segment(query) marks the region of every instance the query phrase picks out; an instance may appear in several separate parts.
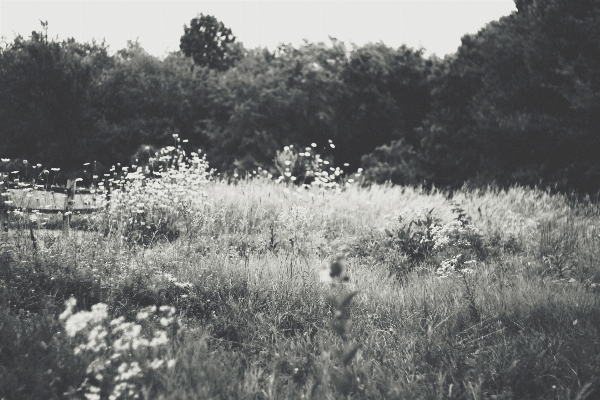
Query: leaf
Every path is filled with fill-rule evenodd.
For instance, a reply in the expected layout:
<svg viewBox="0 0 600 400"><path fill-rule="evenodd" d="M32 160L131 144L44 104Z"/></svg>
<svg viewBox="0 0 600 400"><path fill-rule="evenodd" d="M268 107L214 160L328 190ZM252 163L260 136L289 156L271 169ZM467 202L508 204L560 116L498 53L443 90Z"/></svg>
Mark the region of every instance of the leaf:
<svg viewBox="0 0 600 400"><path fill-rule="evenodd" d="M329 304L339 310L340 306L339 302L337 298L333 296L327 296L327 298L326 299Z"/></svg>
<svg viewBox="0 0 600 400"><path fill-rule="evenodd" d="M356 354L360 346L359 344L355 344L343 354L341 358L342 363L347 366L347 365L351 363L352 360Z"/></svg>
<svg viewBox="0 0 600 400"><path fill-rule="evenodd" d="M342 338L344 338L346 337L346 333L345 324L341 323L337 323L335 322L331 324L332 330Z"/></svg>
<svg viewBox="0 0 600 400"><path fill-rule="evenodd" d="M333 372L331 375L332 381L337 390L345 396L349 393L351 388L352 382L352 377L350 373L346 369L341 373Z"/></svg>
<svg viewBox="0 0 600 400"><path fill-rule="evenodd" d="M354 291L349 293L348 294L340 299L339 304L341 309L346 308L348 307L349 303L352 299L354 296L358 294L358 291Z"/></svg>
<svg viewBox="0 0 600 400"><path fill-rule="evenodd" d="M335 261L331 263L330 268L330 276L333 278L340 276L342 272L343 268L343 266L341 262L339 261Z"/></svg>

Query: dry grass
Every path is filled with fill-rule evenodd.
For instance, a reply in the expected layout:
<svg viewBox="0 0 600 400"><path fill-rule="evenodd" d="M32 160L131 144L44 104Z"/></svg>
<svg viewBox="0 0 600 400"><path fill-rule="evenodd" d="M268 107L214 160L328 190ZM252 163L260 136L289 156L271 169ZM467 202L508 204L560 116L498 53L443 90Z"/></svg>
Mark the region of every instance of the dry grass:
<svg viewBox="0 0 600 400"><path fill-rule="evenodd" d="M442 192L388 186L348 187L345 191L300 189L257 177L232 184L207 180L200 185L204 194L185 204L169 204L169 228L179 234L170 241L158 234L145 245L136 243L127 209L97 217L95 228L69 238L37 232L42 248L35 251L25 234L13 233L13 239L2 247L0 334L0 398L78 398L92 356L72 354L78 338L68 338L58 317L67 298L75 297L83 310L103 301L112 319L122 315L131 322L142 307L168 305L176 307L180 327L172 338L165 357L178 360L175 367L146 371L135 384L141 398L311 398L554 399L595 398L600 392L600 313L598 305L599 213L595 202L571 202L567 197L524 188L456 192L451 204ZM443 279L435 272L448 254L435 252L414 266L384 233L401 213L410 221L412 210L430 210L441 224L455 220L457 204L471 219L471 224L480 230L482 243L471 274L454 273ZM350 306L352 325L348 336L361 346L347 369L353 377L346 396L330 381L339 363L336 351L342 343L329 327L333 310L325 298L337 290L358 291ZM347 254L346 271L351 281L333 287L319 281L319 272L340 252ZM110 230L103 229L113 217L119 220Z"/></svg>

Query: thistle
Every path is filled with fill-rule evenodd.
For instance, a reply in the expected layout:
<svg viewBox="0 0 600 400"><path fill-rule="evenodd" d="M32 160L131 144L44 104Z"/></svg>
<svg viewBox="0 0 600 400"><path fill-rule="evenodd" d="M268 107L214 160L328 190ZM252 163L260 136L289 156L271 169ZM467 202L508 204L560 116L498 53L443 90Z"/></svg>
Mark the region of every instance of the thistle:
<svg viewBox="0 0 600 400"><path fill-rule="evenodd" d="M343 341L342 346L335 352L340 366L331 374L332 381L336 389L345 396L349 393L352 387L353 376L352 372L348 368L356 354L360 345L348 339L348 334L350 330L352 321L351 321L349 308L351 299L359 292L354 291L346 292L342 290L337 295L328 297L328 301L335 310L331 328ZM344 260L344 256L339 256L330 265L327 271L332 285L340 285L341 283L349 281L349 277L344 274L345 270Z"/></svg>

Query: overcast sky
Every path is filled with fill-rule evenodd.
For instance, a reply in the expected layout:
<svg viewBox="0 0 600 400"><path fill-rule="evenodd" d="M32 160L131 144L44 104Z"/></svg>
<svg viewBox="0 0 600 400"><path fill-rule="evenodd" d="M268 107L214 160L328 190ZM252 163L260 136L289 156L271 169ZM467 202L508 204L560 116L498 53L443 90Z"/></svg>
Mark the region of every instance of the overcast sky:
<svg viewBox="0 0 600 400"><path fill-rule="evenodd" d="M40 20L49 22L49 35L61 39L72 37L81 42L105 39L111 52L124 48L128 40L138 40L146 51L157 56L164 56L166 52L178 50L184 24L200 13L213 15L232 30L237 39L248 48L267 47L272 50L280 43L301 44L304 38L312 42L325 41L331 36L350 44L362 45L366 43L382 41L389 46L397 47L403 44L416 48L424 47L427 54L436 53L439 57L456 51L464 34L475 33L489 22L511 13L515 8L513 0L481 0L459 1L449 0L377 1L134 1L10 1L0 0L0 36L10 43L18 33L28 38L31 32L40 29Z"/></svg>

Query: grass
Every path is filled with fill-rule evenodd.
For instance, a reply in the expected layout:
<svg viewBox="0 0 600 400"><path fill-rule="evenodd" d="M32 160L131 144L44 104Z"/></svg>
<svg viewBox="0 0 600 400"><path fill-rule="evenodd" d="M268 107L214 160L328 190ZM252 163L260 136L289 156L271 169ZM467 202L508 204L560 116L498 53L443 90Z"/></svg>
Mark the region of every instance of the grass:
<svg viewBox="0 0 600 400"><path fill-rule="evenodd" d="M1 245L0 292L0 399L94 398L88 387L101 387L100 398L107 398L116 384L118 362L110 365L99 382L87 368L96 359L114 353L114 337L108 335L108 349L73 354L76 346L87 341L89 330L70 337L60 316L69 297L77 300L76 310L90 310L95 303L108 304L108 320L119 317L142 326L142 334L162 329L159 317L138 322L136 316L145 306L175 306L177 319L165 347L132 351L126 356L139 361L142 372L128 380L134 390L120 398L338 399L571 399L598 398L600 391L599 227L600 213L596 203L530 189L458 191L450 202L443 192L384 186L349 186L343 190L301 189L261 177L229 183L207 179L190 182L175 179L151 189L132 189L117 206L96 216L95 222L68 238L37 228L38 249L33 249L28 230L11 232L11 239ZM430 210L440 226L455 220L460 213L479 234L468 238L472 245L427 251L422 260L410 260L396 232L406 232L409 223L418 219L413 210ZM347 339L337 335L331 324L339 315L329 296L357 291L349 304ZM345 254L344 273L350 281L332 284L321 281L322 271L340 254ZM464 255L454 271L440 275L440 264L460 252ZM354 343L359 346L345 366L339 352ZM155 358L177 361L173 367L147 368ZM352 379L340 386L336 380L342 370ZM468 264L472 272L460 272Z"/></svg>

